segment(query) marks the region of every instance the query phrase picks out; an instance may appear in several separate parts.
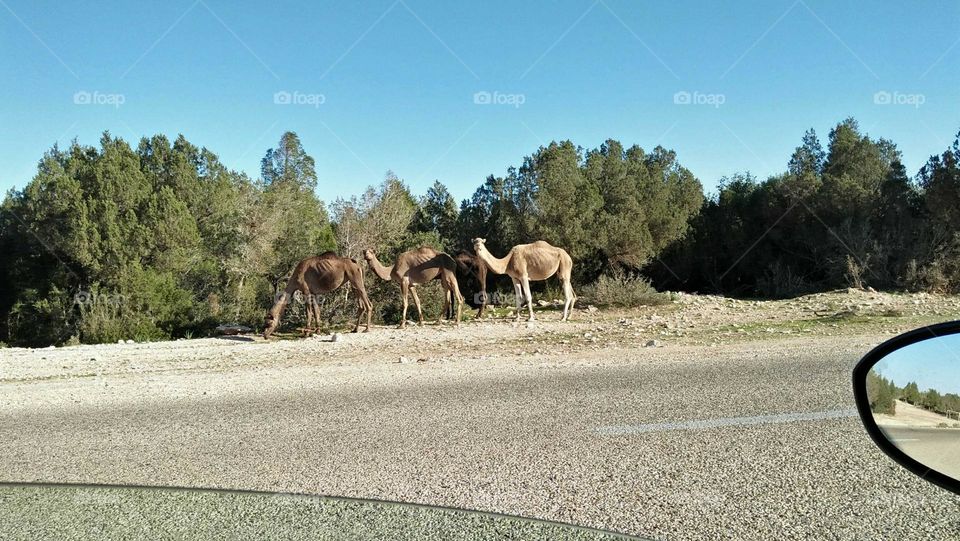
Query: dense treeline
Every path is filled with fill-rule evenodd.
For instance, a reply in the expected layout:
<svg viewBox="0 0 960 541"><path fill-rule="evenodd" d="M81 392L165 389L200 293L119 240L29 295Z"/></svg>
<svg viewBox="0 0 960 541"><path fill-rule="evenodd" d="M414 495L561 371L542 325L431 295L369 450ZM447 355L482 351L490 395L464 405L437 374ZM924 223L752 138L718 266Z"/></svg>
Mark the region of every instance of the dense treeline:
<svg viewBox="0 0 960 541"><path fill-rule="evenodd" d="M20 192L9 193L3 204L0 250L4 255L0 269L4 287L0 291L1 333L12 344L38 345L70 341L98 342L133 338L145 340L203 332L222 320L251 320L271 298L271 283L288 273L293 260L336 247L325 207L315 196L316 176L313 162L290 133L277 148L266 152L261 179L254 181L225 167L210 150L196 147L181 137L172 143L162 135L142 140L135 150L122 140L105 133L98 148L73 144L67 151L54 147L39 163L37 176Z"/></svg>
<svg viewBox="0 0 960 541"><path fill-rule="evenodd" d="M471 198L460 205L439 181L419 199L392 173L380 184L353 198L336 200L328 207L319 199L315 165L295 134L288 133L263 157L260 178L253 180L224 166L211 151L193 145L181 136L172 142L160 135L141 140L138 147L105 133L98 148L74 143L66 151L54 146L40 161L37 174L23 190L9 193L3 203L0 249L4 254L0 268L0 339L10 344L28 345L153 339L207 334L218 323L237 322L259 327L285 277L298 260L330 250L358 259L365 248L374 248L387 265L400 252L424 244L452 252L467 248L471 237L484 236L497 253L515 244L541 238L566 247L580 261L578 280L590 281L611 264L635 269L686 231L690 217L704 201L700 182L670 152L658 147L651 153L610 140L597 150L585 151L566 141L542 148L502 177L489 177ZM399 304L395 286L366 275L379 321L397 321ZM344 292L324 300L328 318L336 321L352 308ZM439 291L427 290L423 296L431 308L439 305Z"/></svg>
<svg viewBox="0 0 960 541"><path fill-rule="evenodd" d="M909 382L902 388L898 388L894 382L870 370L867 377L867 393L871 411L884 414L895 415L896 411L896 400L900 400L915 406L929 410L939 414L955 417L960 411L960 395L953 393L943 393L931 388L923 393L915 382Z"/></svg>
<svg viewBox="0 0 960 541"><path fill-rule="evenodd" d="M954 293L960 290L960 145L956 142L940 156L932 156L913 181L907 174L894 143L862 134L855 121L849 118L832 129L825 149L811 129L790 158L786 172L761 181L745 173L723 179L715 196L707 200L692 224L692 233L674 245L649 269L659 287L726 294L783 297L842 287L901 289Z"/></svg>
<svg viewBox="0 0 960 541"><path fill-rule="evenodd" d="M500 176L490 175L469 198L459 203L440 181L419 197L393 174L355 197L323 203L314 163L294 133L285 133L276 148L266 151L256 180L228 168L210 151L179 137L172 142L162 135L142 139L136 147L105 133L98 148L74 143L67 149L53 148L41 158L36 176L22 190L9 192L0 209L0 341L21 346L206 335L217 323L236 322L260 328L267 308L297 260L329 250L360 260L362 250L373 247L386 265L401 251L426 244L452 253L470 249L470 238L483 236L493 254L502 254L515 244L541 239L566 248L575 260L574 282L582 293L599 280L607 294L643 286L642 272L662 288L741 295L783 296L844 286L958 291L960 283L960 143L930 159L914 180L906 174L894 143L862 134L854 120L845 120L832 130L825 149L811 129L789 160L786 172L761 182L744 173L722 180L717 194L705 199L700 181L678 161L676 154L659 146L651 151L610 140L592 150L562 140L542 147ZM367 273L366 280L379 322L395 322L400 314L396 287ZM353 307L343 291L322 300L327 320L337 325ZM439 288L426 288L422 296L431 311L439 304ZM490 290L510 291L508 279L491 278ZM469 301L478 287L466 277L460 287ZM287 310L288 326L297 325L303 311Z"/></svg>

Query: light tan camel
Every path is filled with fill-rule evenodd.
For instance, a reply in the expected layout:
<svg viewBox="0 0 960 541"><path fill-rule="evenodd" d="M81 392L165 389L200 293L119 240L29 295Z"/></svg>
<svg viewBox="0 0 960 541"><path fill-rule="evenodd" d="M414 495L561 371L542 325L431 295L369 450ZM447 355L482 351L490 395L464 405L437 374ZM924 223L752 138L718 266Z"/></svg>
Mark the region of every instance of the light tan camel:
<svg viewBox="0 0 960 541"><path fill-rule="evenodd" d="M491 271L497 274L508 274L513 281L516 298L517 321L519 321L523 297L527 301L530 322L534 319L529 281L546 280L555 274L559 277L563 287L565 299L562 321L567 321L576 299L571 283L572 259L565 250L542 241L514 246L503 259L494 257L485 247L485 239L475 238L473 242L475 252Z"/></svg>
<svg viewBox="0 0 960 541"><path fill-rule="evenodd" d="M416 287L439 278L444 291L445 303L437 322L440 322L452 301L457 304L456 325L460 323L464 299L459 290L456 274L457 263L447 254L428 247L422 247L399 254L393 266L389 267L382 265L372 249L364 250L364 256L374 273L383 280L396 282L400 286L403 304L402 318L399 327L405 328L410 293L412 295L418 312L419 324L422 325L424 321L422 310Z"/></svg>
<svg viewBox="0 0 960 541"><path fill-rule="evenodd" d="M349 281L356 298L358 309L357 322L353 332L358 332L363 315L366 312L366 327L364 332L369 332L372 313L372 304L365 291L362 267L352 259L339 256L332 252L327 252L322 255L308 258L301 261L296 265L284 291L266 316L264 338L269 338L279 324L284 310L297 291L301 292L306 302L307 324L307 332L312 331L314 322L319 327L321 317L317 295L338 289L344 282Z"/></svg>

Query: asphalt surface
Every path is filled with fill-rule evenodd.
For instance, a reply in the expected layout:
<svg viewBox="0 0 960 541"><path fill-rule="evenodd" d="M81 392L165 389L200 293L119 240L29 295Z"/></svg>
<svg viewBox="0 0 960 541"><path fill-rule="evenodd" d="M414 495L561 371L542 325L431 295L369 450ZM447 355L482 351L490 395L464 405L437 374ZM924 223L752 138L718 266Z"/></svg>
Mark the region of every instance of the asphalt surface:
<svg viewBox="0 0 960 541"><path fill-rule="evenodd" d="M894 444L908 455L928 467L960 481L960 429L942 428L936 428L882 427L883 432Z"/></svg>
<svg viewBox="0 0 960 541"><path fill-rule="evenodd" d="M493 538L535 541L616 541L638 539L571 526L519 518L414 505L281 494L201 491L148 488L69 486L29 486L0 486L0 539L7 541L47 540L124 539L226 540L271 539L325 541L351 540L432 541L452 539L467 541Z"/></svg>
<svg viewBox="0 0 960 541"><path fill-rule="evenodd" d="M213 487L308 493L411 502L527 516L661 539L944 539L960 537L960 498L914 477L877 451L851 412L850 369L871 343L821 341L783 347L760 343L725 350L704 348L678 352L665 348L613 349L566 356L502 357L478 361L461 352L454 360L405 364L385 359L338 363L289 345L282 364L205 370L0 383L0 480Z"/></svg>

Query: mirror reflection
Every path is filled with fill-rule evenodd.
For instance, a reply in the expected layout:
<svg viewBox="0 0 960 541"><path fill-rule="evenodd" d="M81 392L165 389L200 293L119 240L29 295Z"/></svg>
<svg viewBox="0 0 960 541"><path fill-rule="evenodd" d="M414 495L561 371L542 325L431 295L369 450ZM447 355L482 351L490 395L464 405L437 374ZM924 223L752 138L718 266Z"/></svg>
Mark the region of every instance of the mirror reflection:
<svg viewBox="0 0 960 541"><path fill-rule="evenodd" d="M910 457L928 467L950 477L960 480L960 333L929 339L906 346L889 354L872 367L867 377L867 393L874 419L888 440Z"/></svg>

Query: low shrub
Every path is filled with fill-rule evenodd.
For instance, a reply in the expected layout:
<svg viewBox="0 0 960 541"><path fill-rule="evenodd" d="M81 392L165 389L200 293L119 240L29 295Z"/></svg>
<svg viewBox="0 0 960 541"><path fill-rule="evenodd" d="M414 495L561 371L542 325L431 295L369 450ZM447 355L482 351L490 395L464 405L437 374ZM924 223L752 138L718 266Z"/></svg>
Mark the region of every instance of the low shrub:
<svg viewBox="0 0 960 541"><path fill-rule="evenodd" d="M616 271L610 274L601 275L595 282L580 288L578 295L582 302L604 306L615 306L628 307L666 304L670 302L671 298L669 294L659 292L653 287L648 279L639 275L629 275L621 271Z"/></svg>

